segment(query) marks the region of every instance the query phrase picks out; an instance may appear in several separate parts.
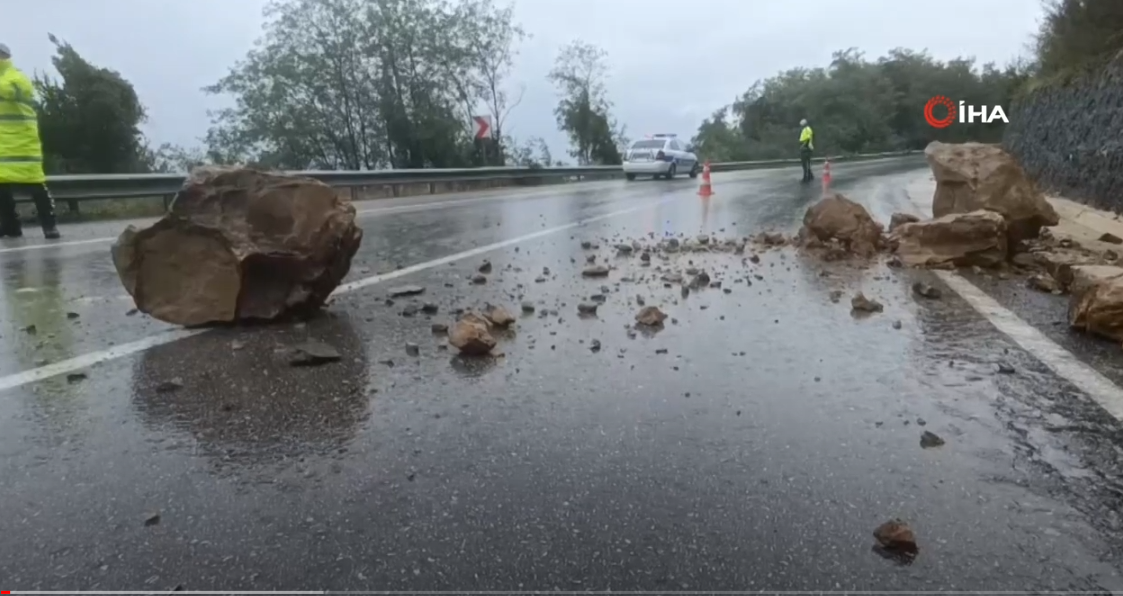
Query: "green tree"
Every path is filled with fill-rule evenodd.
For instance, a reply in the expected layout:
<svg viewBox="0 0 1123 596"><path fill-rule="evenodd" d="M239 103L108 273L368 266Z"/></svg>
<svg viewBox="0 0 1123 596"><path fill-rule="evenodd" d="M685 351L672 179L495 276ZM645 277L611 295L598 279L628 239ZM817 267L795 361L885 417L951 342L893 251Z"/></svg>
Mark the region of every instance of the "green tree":
<svg viewBox="0 0 1123 596"><path fill-rule="evenodd" d="M1118 0L1044 0L1045 15L1035 39L1037 65L1041 74L1047 76L1072 71L1118 54L1123 48L1123 3Z"/></svg>
<svg viewBox="0 0 1123 596"><path fill-rule="evenodd" d="M796 155L800 119L807 118L815 130L816 152L822 156L923 148L933 140L960 142L971 140L997 143L1003 132L1003 122L959 124L943 129L932 128L924 119L923 108L932 96L941 95L973 105L1009 106L1011 98L1029 74L1024 65L1011 65L1001 70L991 63L978 68L970 58L939 62L926 54L898 48L873 62L868 60L854 48L835 53L829 67L792 69L753 84L744 94L703 122L693 140L701 156L713 160L741 160L791 158Z"/></svg>
<svg viewBox="0 0 1123 596"><path fill-rule="evenodd" d="M357 169L483 166L491 158L472 141L470 117L481 109L496 111L500 125L511 108L503 84L513 56L511 46L523 36L508 8L497 8L488 0L466 0L452 7L439 0L276 0L267 7L265 32L257 47L207 92L233 96L236 105L213 115L214 125L206 137L211 159L241 161L287 169Z"/></svg>
<svg viewBox="0 0 1123 596"><path fill-rule="evenodd" d="M624 132L610 116L611 103L608 99L605 84L607 77L606 52L597 46L580 41L574 41L561 50L548 77L555 86L559 95L559 102L555 110L558 128L568 134L572 147L569 154L581 164L620 164L622 160L620 148L625 141Z"/></svg>
<svg viewBox="0 0 1123 596"><path fill-rule="evenodd" d="M58 74L57 78L44 74L37 75L34 80L39 97L39 128L44 151L44 167L49 174L84 173L124 173L144 171L146 153L140 126L146 120L146 113L132 85L115 71L93 65L85 59L70 45L49 35L57 51L51 62Z"/></svg>

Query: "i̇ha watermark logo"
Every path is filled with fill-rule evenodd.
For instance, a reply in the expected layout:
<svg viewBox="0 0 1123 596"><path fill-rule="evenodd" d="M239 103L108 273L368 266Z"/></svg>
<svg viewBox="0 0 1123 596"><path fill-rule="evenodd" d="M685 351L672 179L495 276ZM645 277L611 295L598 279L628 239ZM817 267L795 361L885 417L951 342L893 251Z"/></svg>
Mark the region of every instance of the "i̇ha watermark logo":
<svg viewBox="0 0 1123 596"><path fill-rule="evenodd" d="M924 110L925 119L930 126L940 129L945 128L956 122L963 123L975 123L977 116L982 123L990 123L1000 119L1004 124L1010 122L1001 106L995 105L988 110L988 106L981 106L965 105L964 101L959 101L958 105L945 96L934 96L926 104ZM940 107L947 113L944 117L938 118L935 114Z"/></svg>

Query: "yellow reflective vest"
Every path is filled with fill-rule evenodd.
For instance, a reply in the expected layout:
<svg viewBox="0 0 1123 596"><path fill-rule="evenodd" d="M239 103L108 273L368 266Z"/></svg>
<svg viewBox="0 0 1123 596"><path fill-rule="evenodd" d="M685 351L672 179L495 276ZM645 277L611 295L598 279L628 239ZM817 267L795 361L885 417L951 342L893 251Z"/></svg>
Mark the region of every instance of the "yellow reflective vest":
<svg viewBox="0 0 1123 596"><path fill-rule="evenodd" d="M45 182L41 145L34 103L34 91L31 81L19 70L13 66L10 59L2 59L0 63L0 184L33 184Z"/></svg>
<svg viewBox="0 0 1123 596"><path fill-rule="evenodd" d="M799 139L801 146L811 150L814 150L813 139L813 132L811 126L805 126L802 130Z"/></svg>

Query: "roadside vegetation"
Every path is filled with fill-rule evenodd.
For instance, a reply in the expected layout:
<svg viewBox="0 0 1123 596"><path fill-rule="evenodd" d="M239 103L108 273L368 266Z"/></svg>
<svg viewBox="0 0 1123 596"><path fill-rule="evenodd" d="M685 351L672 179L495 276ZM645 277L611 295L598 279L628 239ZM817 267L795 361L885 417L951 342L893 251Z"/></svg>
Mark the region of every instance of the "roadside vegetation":
<svg viewBox="0 0 1123 596"><path fill-rule="evenodd" d="M525 34L509 8L488 0L272 0L259 44L205 92L231 99L231 107L214 113L212 125L198 146L152 145L141 132L147 111L130 82L115 71L90 63L71 45L55 38L54 73L36 75L46 166L50 174L173 172L210 162L239 162L284 169L363 169L515 165L539 167L563 164L617 164L628 139L614 112L607 88L611 59L602 49L578 39L559 50L554 67L544 75L556 88L555 124L571 141L566 155L555 155L541 138L512 139L504 124L521 102L523 86L509 72ZM1002 123L978 123L936 131L919 116L926 101L936 93L977 105L1007 105L1023 88L1053 83L1114 58L1123 48L1123 3L1118 0L1046 0L1046 13L1025 57L1004 66L976 64L970 57L941 62L922 51L898 49L871 60L855 48L837 52L828 66L794 69L757 82L701 124L694 139L702 158L723 161L790 158L793 130L802 117L815 126L817 153L832 155L922 148L930 141L1000 140ZM470 115L490 114L498 141L474 140ZM102 210L87 202L81 210L116 215L126 202L105 201ZM158 213L163 204L156 198L131 216Z"/></svg>
<svg viewBox="0 0 1123 596"><path fill-rule="evenodd" d="M693 142L705 157L714 161L732 161L791 157L793 132L801 118L807 118L815 128L817 153L830 155L921 149L934 140L946 142L996 142L1002 139L1002 122L963 124L940 130L928 126L921 116L924 103L937 94L974 105L1009 106L1021 91L1043 84L1054 84L1116 58L1123 47L1123 3L1119 0L1044 0L1045 14L1025 56L1003 66L992 64L977 65L969 56L941 63L922 50L896 49L877 59L868 59L856 48L835 53L829 65L817 68L797 68L755 83L730 104L719 109L701 124Z"/></svg>

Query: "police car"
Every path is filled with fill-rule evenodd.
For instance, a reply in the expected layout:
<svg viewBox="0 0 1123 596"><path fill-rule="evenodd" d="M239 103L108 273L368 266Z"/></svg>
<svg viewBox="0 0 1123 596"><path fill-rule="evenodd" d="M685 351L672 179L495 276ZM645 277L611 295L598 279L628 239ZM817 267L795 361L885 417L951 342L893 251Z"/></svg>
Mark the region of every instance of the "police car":
<svg viewBox="0 0 1123 596"><path fill-rule="evenodd" d="M656 134L633 142L624 156L623 169L628 180L633 180L638 176L651 176L655 178L663 177L669 180L674 178L677 174L687 174L692 178L696 177L701 169L692 147L678 140L674 134Z"/></svg>

